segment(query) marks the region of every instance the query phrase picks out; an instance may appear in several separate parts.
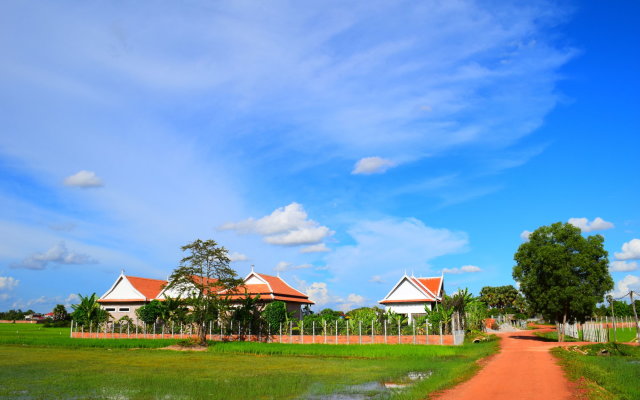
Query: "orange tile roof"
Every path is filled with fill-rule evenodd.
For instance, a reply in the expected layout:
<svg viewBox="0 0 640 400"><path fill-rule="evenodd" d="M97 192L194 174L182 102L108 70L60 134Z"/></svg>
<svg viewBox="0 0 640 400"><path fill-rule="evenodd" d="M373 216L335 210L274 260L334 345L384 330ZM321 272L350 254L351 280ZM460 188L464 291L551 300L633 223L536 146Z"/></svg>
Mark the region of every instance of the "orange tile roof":
<svg viewBox="0 0 640 400"><path fill-rule="evenodd" d="M414 278L417 280L423 285L429 289L434 295L439 296L439 291L441 286L441 282L442 278L440 277L436 277L432 278Z"/></svg>
<svg viewBox="0 0 640 400"><path fill-rule="evenodd" d="M155 299L162 290L163 286L167 284L167 281L163 280L150 279L138 277L126 276L127 280L134 286L134 288L144 295L146 299L150 300Z"/></svg>
<svg viewBox="0 0 640 400"><path fill-rule="evenodd" d="M305 294L293 288L287 284L281 278L273 276L255 273L258 276L268 283L266 284L257 283L255 284L247 284L240 286L235 294L229 296L230 299L235 300L244 298L245 294L254 297L252 296L260 295L261 300L278 300L296 303L310 304L314 304Z"/></svg>

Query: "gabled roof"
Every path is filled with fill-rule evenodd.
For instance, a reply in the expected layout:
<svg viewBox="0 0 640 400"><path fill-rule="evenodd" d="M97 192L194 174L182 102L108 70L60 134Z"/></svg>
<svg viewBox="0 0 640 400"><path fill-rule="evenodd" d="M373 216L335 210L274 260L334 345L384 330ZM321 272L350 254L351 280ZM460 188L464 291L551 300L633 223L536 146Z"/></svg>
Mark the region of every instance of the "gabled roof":
<svg viewBox="0 0 640 400"><path fill-rule="evenodd" d="M164 280L160 280L129 276L125 276L133 286L149 300L154 300L162 290L167 283L168 282Z"/></svg>
<svg viewBox="0 0 640 400"><path fill-rule="evenodd" d="M124 275L122 271L112 286L98 301L99 303L118 302L141 302L150 301L157 298L167 281L161 280L129 276ZM107 298L121 285L125 285L130 285L126 296L116 296L116 298Z"/></svg>
<svg viewBox="0 0 640 400"><path fill-rule="evenodd" d="M279 300L289 302L307 304L314 304L305 294L295 289L289 285L280 277L257 273L253 271L243 279L245 283L239 287L237 294L231 295L230 299L240 299L247 295L253 296L260 295L261 299L268 300Z"/></svg>
<svg viewBox="0 0 640 400"><path fill-rule="evenodd" d="M419 277L409 276L405 273L383 300L378 302L382 304L403 303L438 302L436 301L441 301L441 297L443 282L443 276L439 277ZM413 287L411 295L407 297L399 296L392 296L402 284ZM389 298L391 297L401 297L399 298Z"/></svg>

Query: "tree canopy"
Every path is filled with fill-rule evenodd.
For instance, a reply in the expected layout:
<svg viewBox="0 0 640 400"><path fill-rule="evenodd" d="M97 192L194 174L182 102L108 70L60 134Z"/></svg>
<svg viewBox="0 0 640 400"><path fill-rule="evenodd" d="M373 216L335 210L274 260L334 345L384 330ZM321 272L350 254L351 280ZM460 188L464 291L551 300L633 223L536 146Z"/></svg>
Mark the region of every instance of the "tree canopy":
<svg viewBox="0 0 640 400"><path fill-rule="evenodd" d="M538 228L530 235L528 241L520 245L514 257L516 264L513 270L513 278L520 283L520 289L525 296L533 311L543 314L547 319L562 322L577 320L584 321L585 317L593 315L596 304L603 301L605 293L613 289L613 281L608 270L608 254L603 245L604 239L600 234L587 237L582 236L580 229L570 224L558 222L551 225ZM564 339L559 334L559 340Z"/></svg>
<svg viewBox="0 0 640 400"><path fill-rule="evenodd" d="M100 307L96 293L94 293L90 296L85 296L79 295L80 303L72 306L73 310L72 317L79 325L85 325L96 324L107 321L109 317L109 313Z"/></svg>
<svg viewBox="0 0 640 400"><path fill-rule="evenodd" d="M186 301L190 308L190 315L192 320L198 328L198 335L201 344L206 344L206 323L218 317L220 312L228 308L228 297L236 291L242 284L242 279L238 278L236 271L229 266L230 262L227 249L219 245L213 240L202 240L198 239L180 248L187 254L170 276L168 287L176 290Z"/></svg>

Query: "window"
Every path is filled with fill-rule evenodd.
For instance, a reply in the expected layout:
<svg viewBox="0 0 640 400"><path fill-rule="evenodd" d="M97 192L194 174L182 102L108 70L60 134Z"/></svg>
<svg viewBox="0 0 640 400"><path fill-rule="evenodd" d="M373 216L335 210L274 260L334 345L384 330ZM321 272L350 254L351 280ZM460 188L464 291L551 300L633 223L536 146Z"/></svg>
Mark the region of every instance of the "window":
<svg viewBox="0 0 640 400"><path fill-rule="evenodd" d="M130 308L128 307L120 307L118 311L121 312L129 312L130 310Z"/></svg>
<svg viewBox="0 0 640 400"><path fill-rule="evenodd" d="M115 311L117 310L113 307L108 307L104 309L109 312L110 311Z"/></svg>

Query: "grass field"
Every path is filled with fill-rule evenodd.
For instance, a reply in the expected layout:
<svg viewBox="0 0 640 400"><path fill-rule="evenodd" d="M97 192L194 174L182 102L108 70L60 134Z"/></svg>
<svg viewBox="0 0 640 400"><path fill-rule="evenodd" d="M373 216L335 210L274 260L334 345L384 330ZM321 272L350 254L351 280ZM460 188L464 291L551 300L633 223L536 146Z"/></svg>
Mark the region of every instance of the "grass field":
<svg viewBox="0 0 640 400"><path fill-rule="evenodd" d="M401 380L410 372L430 372L431 376L401 391L389 392L389 398L408 399L424 399L427 393L446 387L471 375L478 367L475 361L496 351L497 342L451 346L379 345L301 345L246 343L215 343L205 352L182 352L154 349L176 342L169 340L107 340L69 339L67 329L1 324L0 332L0 397L28 399L72 398L163 399L284 399L312 398L363 383Z"/></svg>
<svg viewBox="0 0 640 400"><path fill-rule="evenodd" d="M572 380L578 380L581 386L589 390L591 399L606 400L610 399L633 400L640 399L640 347L621 344L596 344L587 346L580 346L579 349L588 353L587 355L574 351L568 351L561 348L556 348L552 350L555 355L560 358L561 364ZM610 355L606 356L597 355L601 349L607 349Z"/></svg>

